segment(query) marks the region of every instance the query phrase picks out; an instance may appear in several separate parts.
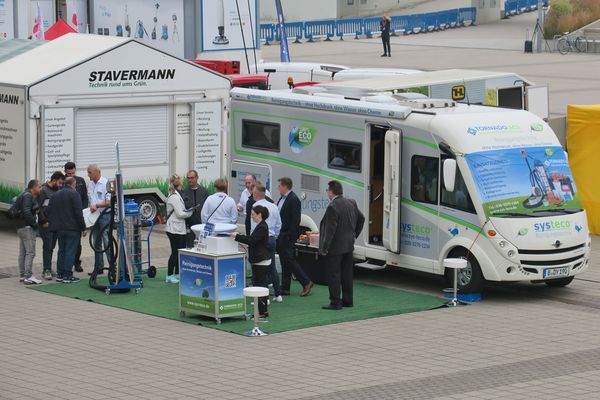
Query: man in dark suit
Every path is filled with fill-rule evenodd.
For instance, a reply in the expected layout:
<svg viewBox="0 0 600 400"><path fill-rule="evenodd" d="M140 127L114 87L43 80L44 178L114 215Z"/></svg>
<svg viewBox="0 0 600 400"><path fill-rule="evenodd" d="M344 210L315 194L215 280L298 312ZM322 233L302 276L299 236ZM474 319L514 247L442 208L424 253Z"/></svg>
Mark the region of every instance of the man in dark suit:
<svg viewBox="0 0 600 400"><path fill-rule="evenodd" d="M85 180L81 177L76 175L76 165L73 161L68 161L64 166L64 171L65 177L71 177L75 178L76 182L76 191L80 196L82 201L82 205L83 209L88 208L88 199L87 186ZM83 269L81 265L81 254L82 248L80 240L75 258L74 269L77 272L83 272Z"/></svg>
<svg viewBox="0 0 600 400"><path fill-rule="evenodd" d="M282 224L279 236L277 240L277 251L280 257L280 261L282 269L282 295L290 295L291 275L293 273L303 287L300 296L305 296L309 294L313 286L313 282L310 280L301 267L296 261L294 255L294 244L298 236L299 232L301 213L301 203L298 197L292 190L293 182L289 177L283 177L278 180L278 189L281 196L277 204L279 209Z"/></svg>
<svg viewBox="0 0 600 400"><path fill-rule="evenodd" d="M320 223L320 232L319 254L326 257L324 261L327 269L330 303L322 308L332 310L339 310L343 307L353 307L353 259L354 241L361 233L365 220L364 216L357 207L356 200L343 198L343 187L339 181L333 180L328 183L327 192L330 202Z"/></svg>

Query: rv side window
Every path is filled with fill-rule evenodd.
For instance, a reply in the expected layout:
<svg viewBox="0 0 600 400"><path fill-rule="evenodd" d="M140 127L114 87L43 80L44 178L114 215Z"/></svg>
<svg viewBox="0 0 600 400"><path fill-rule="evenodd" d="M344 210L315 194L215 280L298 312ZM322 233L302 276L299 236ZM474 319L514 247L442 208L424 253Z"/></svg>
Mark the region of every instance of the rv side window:
<svg viewBox="0 0 600 400"><path fill-rule="evenodd" d="M444 189L443 177L442 175L441 194L441 204L445 206L453 208L471 213L475 213L475 210L467 188L459 168L456 172L454 192L449 192Z"/></svg>
<svg viewBox="0 0 600 400"><path fill-rule="evenodd" d="M280 152L280 125L273 123L255 121L243 120L242 123L242 146L245 147L254 148L269 151Z"/></svg>
<svg viewBox="0 0 600 400"><path fill-rule="evenodd" d="M439 158L414 155L411 160L411 197L414 201L437 204L438 190Z"/></svg>
<svg viewBox="0 0 600 400"><path fill-rule="evenodd" d="M329 140L328 147L328 164L329 168L347 170L355 172L361 172L361 161L362 147L360 143L356 143L332 140Z"/></svg>

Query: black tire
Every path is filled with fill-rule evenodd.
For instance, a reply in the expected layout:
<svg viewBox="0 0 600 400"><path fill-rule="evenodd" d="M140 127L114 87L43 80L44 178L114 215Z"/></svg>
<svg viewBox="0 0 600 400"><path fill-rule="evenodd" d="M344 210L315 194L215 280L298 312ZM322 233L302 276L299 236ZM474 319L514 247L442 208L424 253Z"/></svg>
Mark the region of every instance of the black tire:
<svg viewBox="0 0 600 400"><path fill-rule="evenodd" d="M558 39L557 44L557 50L558 50L560 54L564 55L568 53L569 51L569 45L566 38L565 37L561 37L563 38Z"/></svg>
<svg viewBox="0 0 600 400"><path fill-rule="evenodd" d="M158 200L155 196L149 195L144 196L140 196L135 199L138 204L140 211L142 219L150 221L154 221L157 216L159 212L159 204Z"/></svg>
<svg viewBox="0 0 600 400"><path fill-rule="evenodd" d="M574 276L570 276L570 277L554 279L544 280L545 284L550 287L563 287L568 285L574 280Z"/></svg>
<svg viewBox="0 0 600 400"><path fill-rule="evenodd" d="M483 292L485 281L478 262L472 254L467 255L467 250L464 248L456 248L449 253L448 258L460 258L467 259L467 268L461 269L457 271L457 287L460 294L476 293ZM451 269L446 269L444 275L447 283L449 287L453 287L454 271Z"/></svg>
<svg viewBox="0 0 600 400"><path fill-rule="evenodd" d="M577 37L575 40L574 46L578 52L586 52L587 48L587 42L583 39L581 37Z"/></svg>

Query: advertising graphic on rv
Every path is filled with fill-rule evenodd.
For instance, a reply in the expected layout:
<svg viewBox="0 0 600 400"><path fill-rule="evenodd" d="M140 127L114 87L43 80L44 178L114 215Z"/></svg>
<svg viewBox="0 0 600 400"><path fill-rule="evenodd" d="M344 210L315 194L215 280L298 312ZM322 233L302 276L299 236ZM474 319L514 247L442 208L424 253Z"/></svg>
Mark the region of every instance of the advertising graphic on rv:
<svg viewBox="0 0 600 400"><path fill-rule="evenodd" d="M496 216L501 217L509 215L526 214L540 211L562 209L581 209L581 205L576 189L574 181L564 150L558 146L550 147L533 147L527 148L495 150L474 153L464 156L472 173L486 216L491 217Z"/></svg>

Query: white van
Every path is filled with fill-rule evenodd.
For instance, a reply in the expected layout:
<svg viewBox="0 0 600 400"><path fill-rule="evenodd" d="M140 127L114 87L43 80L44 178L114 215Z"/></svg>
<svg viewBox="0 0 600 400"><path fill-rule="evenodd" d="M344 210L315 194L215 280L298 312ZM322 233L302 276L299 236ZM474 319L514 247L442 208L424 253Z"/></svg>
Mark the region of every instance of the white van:
<svg viewBox="0 0 600 400"><path fill-rule="evenodd" d="M269 184L284 176L292 177L295 191L301 199L304 228L315 231L329 202L325 192L329 180L342 181L345 195L357 201L368 222L356 242L354 254L359 266L375 269L389 265L441 275L446 273L442 260L451 256L468 259L468 268L459 272L458 287L466 293L481 291L485 281L540 281L552 286L565 286L588 268L591 243L586 220L565 152L551 128L540 118L526 111L461 104L448 100L390 98L383 103L379 97L372 103L369 97L353 100L276 91L260 91L236 88L232 90L230 152L231 196L239 196L245 174L254 173Z"/></svg>

